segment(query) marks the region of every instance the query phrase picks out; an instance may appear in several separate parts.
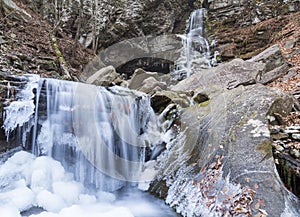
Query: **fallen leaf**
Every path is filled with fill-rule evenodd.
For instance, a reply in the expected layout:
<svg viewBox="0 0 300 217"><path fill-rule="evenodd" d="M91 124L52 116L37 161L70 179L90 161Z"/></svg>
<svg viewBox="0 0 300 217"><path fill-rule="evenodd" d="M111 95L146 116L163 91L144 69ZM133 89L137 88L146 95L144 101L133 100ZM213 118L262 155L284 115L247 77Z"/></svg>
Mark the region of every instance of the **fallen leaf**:
<svg viewBox="0 0 300 217"><path fill-rule="evenodd" d="M255 208L257 211L260 207L260 202L258 201L255 206Z"/></svg>
<svg viewBox="0 0 300 217"><path fill-rule="evenodd" d="M252 186L257 190L259 187L257 183L256 183Z"/></svg>
<svg viewBox="0 0 300 217"><path fill-rule="evenodd" d="M194 179L191 180L193 185L196 185L197 183L198 182Z"/></svg>
<svg viewBox="0 0 300 217"><path fill-rule="evenodd" d="M204 204L208 207L211 205L211 202L209 201Z"/></svg>
<svg viewBox="0 0 300 217"><path fill-rule="evenodd" d="M257 200L259 201L261 205L265 207L266 205L264 200L260 198Z"/></svg>
<svg viewBox="0 0 300 217"><path fill-rule="evenodd" d="M266 217L266 215L259 213L253 216L254 217Z"/></svg>
<svg viewBox="0 0 300 217"><path fill-rule="evenodd" d="M214 167L218 164L215 162L211 164L210 167L211 168L216 168Z"/></svg>

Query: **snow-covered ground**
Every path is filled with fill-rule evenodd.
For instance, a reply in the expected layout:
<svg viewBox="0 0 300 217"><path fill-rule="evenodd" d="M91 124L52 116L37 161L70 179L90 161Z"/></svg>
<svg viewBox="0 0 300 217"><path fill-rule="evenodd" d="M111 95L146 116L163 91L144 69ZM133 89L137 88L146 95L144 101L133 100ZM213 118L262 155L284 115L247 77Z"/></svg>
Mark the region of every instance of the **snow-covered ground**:
<svg viewBox="0 0 300 217"><path fill-rule="evenodd" d="M178 216L174 212L161 201L144 192L132 189L114 194L109 192L93 191L86 189L81 183L74 181L72 174L66 172L61 163L47 156L36 157L28 152L20 151L15 154L0 166L0 214L4 217L18 217L22 216L39 217L113 217L130 217L134 216L139 217L155 217L160 216L169 217ZM35 207L40 207L39 212L33 214L27 211Z"/></svg>

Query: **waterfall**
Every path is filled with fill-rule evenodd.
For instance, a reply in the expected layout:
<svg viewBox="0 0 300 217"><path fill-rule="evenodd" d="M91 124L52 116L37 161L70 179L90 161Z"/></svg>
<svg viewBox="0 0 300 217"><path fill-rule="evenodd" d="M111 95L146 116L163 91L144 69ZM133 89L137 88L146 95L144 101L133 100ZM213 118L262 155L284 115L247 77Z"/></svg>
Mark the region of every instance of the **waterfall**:
<svg viewBox="0 0 300 217"><path fill-rule="evenodd" d="M193 12L190 16L187 28L187 34L181 35L176 35L181 38L183 47L179 58L175 64L176 68L172 73L172 78L175 80L181 80L185 78L190 76L193 72L194 66L197 65L203 68L208 68L211 66L210 61L210 50L209 45L207 40L204 36L204 27L203 22L205 14L205 9L198 9Z"/></svg>
<svg viewBox="0 0 300 217"><path fill-rule="evenodd" d="M12 121L11 112L15 110L16 117L26 117L23 122L31 122L32 145L23 148L31 149L36 156L46 155L50 156L61 162L65 169L74 174L74 179L88 186L107 191L113 191L120 188L127 182L137 182L145 159L145 148L149 143L146 135L149 123L153 118L154 114L150 105L150 98L144 94L119 87L104 88L80 83L51 79L40 79L28 84L26 90L30 92L36 91L36 99L30 101L28 96L19 100L18 103L12 104L6 109L7 118L5 127L7 134L23 124ZM25 105L24 101L31 105L30 110L24 110L16 109L19 104Z"/></svg>

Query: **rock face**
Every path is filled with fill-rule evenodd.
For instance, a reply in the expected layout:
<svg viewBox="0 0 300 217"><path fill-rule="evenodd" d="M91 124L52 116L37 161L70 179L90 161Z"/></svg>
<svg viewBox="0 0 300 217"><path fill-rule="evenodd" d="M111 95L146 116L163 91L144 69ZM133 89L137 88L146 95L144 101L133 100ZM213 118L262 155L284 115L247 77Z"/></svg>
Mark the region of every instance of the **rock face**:
<svg viewBox="0 0 300 217"><path fill-rule="evenodd" d="M299 197L300 197L300 187L298 183L300 182L300 175L298 171L297 171L300 166L300 161L299 163L300 157L299 147L300 135L300 125L289 126L283 127L284 126L273 125L271 128L271 135L273 140L272 147L273 145L274 155L277 160L276 165L280 176L283 181L286 185L289 190Z"/></svg>
<svg viewBox="0 0 300 217"><path fill-rule="evenodd" d="M248 59L257 54L274 42L275 37L289 21L289 17L284 15L292 14L300 10L300 2L293 0L281 1L271 1L265 0L253 1L255 0L248 1L244 0L234 1L210 0L204 2L204 6L208 11L207 29L210 40L216 40L217 43L216 48L220 52L222 60L229 60L235 58L239 58ZM299 16L297 13L291 16Z"/></svg>
<svg viewBox="0 0 300 217"><path fill-rule="evenodd" d="M180 123L181 133L167 146L167 150L158 159L158 172L156 178L151 184L150 191L159 196L165 198L168 203L184 216L221 216L225 215L238 216L252 216L266 213L270 216L299 216L299 201L284 187L276 170L272 150L272 141L268 127L269 121L267 117L272 117L275 113L285 117L292 109L294 99L288 95L260 84L257 78L263 72L268 73L265 63L261 63L236 59L231 62L223 64L215 68L197 73L175 85L172 89L178 91L192 91L206 95L209 100L182 110Z"/></svg>
<svg viewBox="0 0 300 217"><path fill-rule="evenodd" d="M66 1L62 0L56 1L52 0L47 2L41 1L32 3L26 0L22 2L30 3L35 10L40 10L43 15L55 25L59 22L66 32L71 36L79 39L87 47L92 45L102 47L106 47L122 40L135 37L149 35L157 35L182 31L185 27L185 22L188 18L191 11L197 8L201 8L201 1L186 1L182 0L178 1L173 0L161 1L155 0L137 1L129 0L125 1L121 0L115 0L111 1L105 0L99 1L95 0L81 1Z"/></svg>
<svg viewBox="0 0 300 217"><path fill-rule="evenodd" d="M23 1L25 4L18 0L0 0L0 18L1 22L0 27L0 44L1 48L0 57L0 71L13 74L38 74L44 77L58 78L62 79L66 71L76 80L76 78L80 73L84 65L86 65L92 57L92 52L82 46L77 42L65 35L61 29L56 30L44 19L42 19L38 12L34 12L30 7L33 2L31 1ZM54 37L54 32L56 32L57 37Z"/></svg>
<svg viewBox="0 0 300 217"><path fill-rule="evenodd" d="M10 104L15 99L16 95L24 86L28 81L25 76L20 76L10 75L6 73L0 71L0 77L1 81L0 88L0 126L3 126L4 118L5 117L4 112L4 107ZM17 146L19 142L18 139L18 132L14 132L16 133L12 135L10 135L10 140L8 143L3 127L1 127L0 130L0 153L3 152L8 151L13 148Z"/></svg>

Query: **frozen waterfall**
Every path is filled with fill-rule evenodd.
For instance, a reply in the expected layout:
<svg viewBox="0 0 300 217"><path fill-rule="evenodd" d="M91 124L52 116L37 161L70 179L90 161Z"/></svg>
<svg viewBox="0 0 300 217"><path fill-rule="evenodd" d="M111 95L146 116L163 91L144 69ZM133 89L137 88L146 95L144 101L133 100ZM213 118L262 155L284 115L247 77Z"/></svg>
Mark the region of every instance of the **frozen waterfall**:
<svg viewBox="0 0 300 217"><path fill-rule="evenodd" d="M4 127L8 140L12 138L27 151L32 149L32 153L19 151L5 162L0 164L0 213L6 216L18 217L25 216L35 217L50 216L60 217L71 216L102 216L113 217L118 216L155 217L160 216L173 217L178 215L158 199L133 187L139 181L150 181L140 173L144 169L146 147L152 146L154 133L152 129L155 124L155 117L150 104L150 98L145 94L119 87L113 87L107 88L66 81L51 79L41 79L36 76L27 76L23 89L19 92L15 101L5 108L5 117Z"/></svg>
<svg viewBox="0 0 300 217"><path fill-rule="evenodd" d="M73 173L76 179L85 185L108 191L113 191L123 186L125 182L137 182L144 162L146 144L147 140L145 134L149 122L154 114L151 108L149 97L141 93L135 92L119 87L107 88L53 79L39 79L41 80L29 83L25 90L36 89L36 106L34 111L34 105L28 98L21 100L7 108L7 116L5 128L8 133L18 126L19 127L28 122L33 123L32 146L25 149L32 149L36 156L44 155L50 156L62 163L66 170ZM27 108L27 104L31 105L30 109L24 109L20 111L17 107ZM17 117L22 123L15 122L12 117ZM28 139L28 129L26 135L23 139Z"/></svg>

